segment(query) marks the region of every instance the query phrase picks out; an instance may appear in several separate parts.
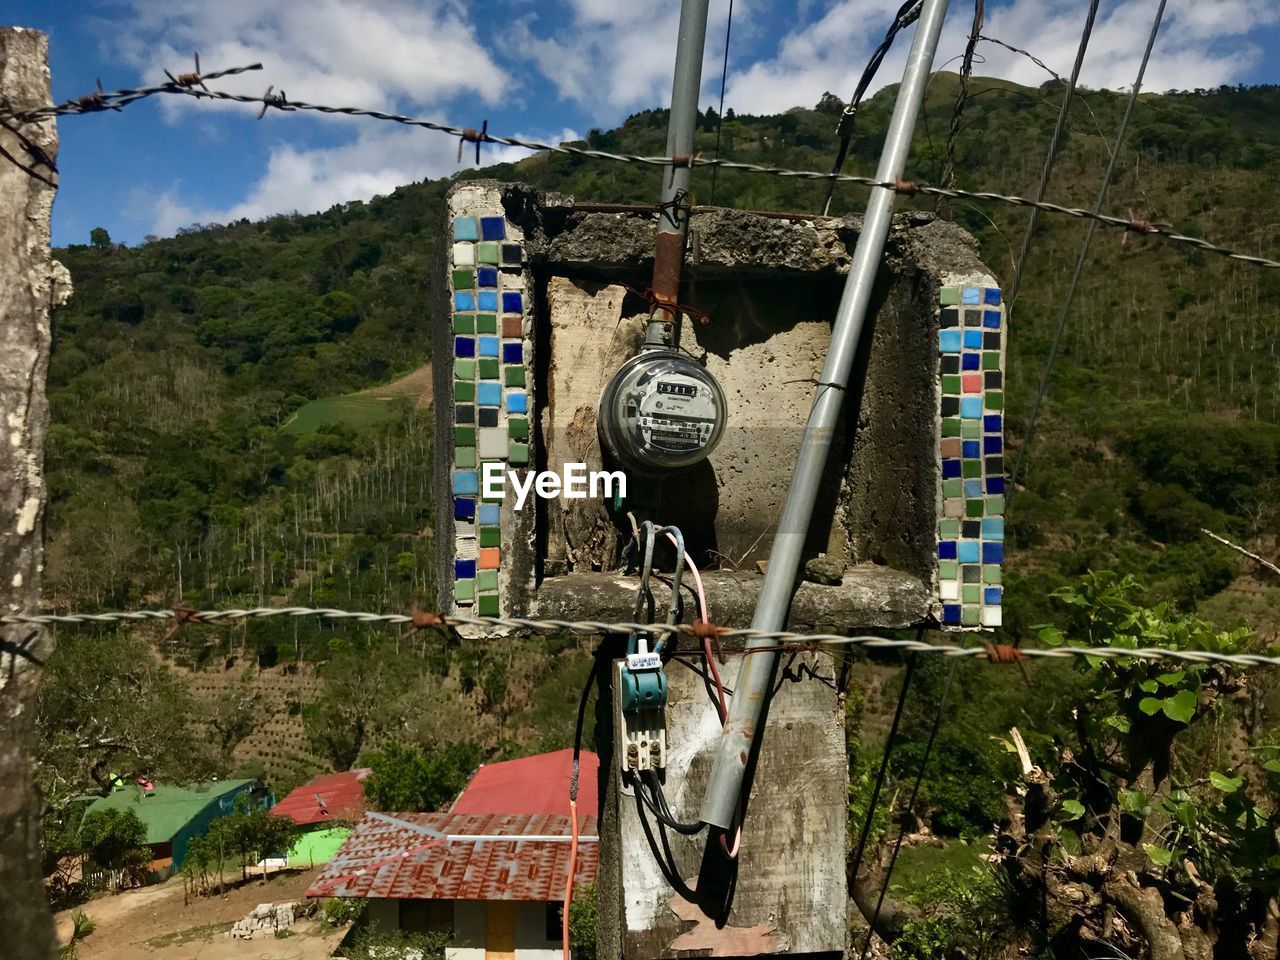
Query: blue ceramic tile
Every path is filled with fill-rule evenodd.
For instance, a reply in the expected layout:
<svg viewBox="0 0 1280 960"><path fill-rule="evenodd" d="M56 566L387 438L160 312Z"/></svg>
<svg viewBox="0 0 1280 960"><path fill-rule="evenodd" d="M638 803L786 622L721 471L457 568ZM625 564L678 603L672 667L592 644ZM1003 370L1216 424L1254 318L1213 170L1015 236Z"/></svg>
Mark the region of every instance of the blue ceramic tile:
<svg viewBox="0 0 1280 960"><path fill-rule="evenodd" d="M938 546L938 558L944 560L955 560L957 555L957 546L955 541L939 541Z"/></svg>
<svg viewBox="0 0 1280 960"><path fill-rule="evenodd" d="M960 414L963 419L979 419L982 415L983 409L982 398L979 396L961 397L960 410Z"/></svg>
<svg viewBox="0 0 1280 960"><path fill-rule="evenodd" d="M979 552L980 544L976 541L961 541L957 543L957 558L960 563L975 563L979 562Z"/></svg>
<svg viewBox="0 0 1280 960"><path fill-rule="evenodd" d="M467 312L476 310L476 301L474 295L469 292L455 292L454 309L458 312Z"/></svg>
<svg viewBox="0 0 1280 960"><path fill-rule="evenodd" d="M961 621L961 606L957 604L945 604L943 607L943 622L947 624L959 624Z"/></svg>
<svg viewBox="0 0 1280 960"><path fill-rule="evenodd" d="M453 472L453 493L457 495L474 495L478 493L478 473L473 470L458 470Z"/></svg>
<svg viewBox="0 0 1280 960"><path fill-rule="evenodd" d="M982 561L985 563L1002 563L1003 559L1003 543L997 542L990 542L982 544Z"/></svg>
<svg viewBox="0 0 1280 960"><path fill-rule="evenodd" d="M498 309L498 291L481 290L478 295L479 311L486 312L496 313Z"/></svg>
<svg viewBox="0 0 1280 960"><path fill-rule="evenodd" d="M481 224L482 239L488 241L505 239L505 221L503 217L497 216L492 217L481 217Z"/></svg>
<svg viewBox="0 0 1280 960"><path fill-rule="evenodd" d="M471 337L455 337L455 357L466 358L475 356L475 340Z"/></svg>
<svg viewBox="0 0 1280 960"><path fill-rule="evenodd" d="M510 291L502 293L502 311L505 313L520 313L523 311L522 302L522 294L518 292Z"/></svg>
<svg viewBox="0 0 1280 960"><path fill-rule="evenodd" d="M477 270L478 286L483 288L492 287L496 287L498 283L498 272L496 268L492 267L479 267Z"/></svg>
<svg viewBox="0 0 1280 960"><path fill-rule="evenodd" d="M477 404L481 406L496 407L501 406L502 386L498 381L480 381L477 385Z"/></svg>
<svg viewBox="0 0 1280 960"><path fill-rule="evenodd" d="M961 358L962 364L962 370L969 371L976 371L980 369L981 356L977 353L964 353Z"/></svg>
<svg viewBox="0 0 1280 960"><path fill-rule="evenodd" d="M999 305L1001 302L1001 291L997 288L986 288L985 293L985 303L989 305Z"/></svg>
<svg viewBox="0 0 1280 960"><path fill-rule="evenodd" d="M986 436L983 440L983 452L986 454L999 454L1003 452L1002 445L1002 437L998 436Z"/></svg>
<svg viewBox="0 0 1280 960"><path fill-rule="evenodd" d="M942 473L943 479L952 479L961 477L961 461L957 459L944 459L942 462Z"/></svg>
<svg viewBox="0 0 1280 960"><path fill-rule="evenodd" d="M991 605L1000 605L1002 601L1002 590L998 587L988 587L984 589L984 603Z"/></svg>
<svg viewBox="0 0 1280 960"><path fill-rule="evenodd" d="M984 540L999 541L1004 539L1004 519L997 517L991 517L982 519L982 536Z"/></svg>
<svg viewBox="0 0 1280 960"><path fill-rule="evenodd" d="M999 329L1001 325L1001 315L999 311L986 310L984 314L983 326L990 329Z"/></svg>
<svg viewBox="0 0 1280 960"><path fill-rule="evenodd" d="M460 216L453 219L453 233L455 241L474 241L478 239L477 232L477 227L475 218L470 216Z"/></svg>
<svg viewBox="0 0 1280 960"><path fill-rule="evenodd" d="M475 500L472 498L454 498L455 519L464 520L468 520L474 517L475 509Z"/></svg>
<svg viewBox="0 0 1280 960"><path fill-rule="evenodd" d="M960 352L961 346L961 330L957 328L945 329L939 331L939 348L941 353L956 353Z"/></svg>
<svg viewBox="0 0 1280 960"><path fill-rule="evenodd" d="M482 525L497 525L500 521L500 506L497 504L489 504L483 503L479 506L477 522Z"/></svg>
<svg viewBox="0 0 1280 960"><path fill-rule="evenodd" d="M964 287L962 290L962 297L961 301L963 305L976 305L980 304L981 292L977 287Z"/></svg>
<svg viewBox="0 0 1280 960"><path fill-rule="evenodd" d="M527 405L528 398L526 393L520 392L510 392L507 397L507 408L510 413L515 413L524 414L528 412Z"/></svg>
<svg viewBox="0 0 1280 960"><path fill-rule="evenodd" d="M497 357L499 341L497 337L478 337L478 356L483 357Z"/></svg>
<svg viewBox="0 0 1280 960"><path fill-rule="evenodd" d="M983 419L984 422L983 426L984 432L991 433L1000 433L1002 430L1002 415L985 415Z"/></svg>
<svg viewBox="0 0 1280 960"><path fill-rule="evenodd" d="M1002 476L989 476L986 481L988 494L1003 494L1005 490L1005 478Z"/></svg>
<svg viewBox="0 0 1280 960"><path fill-rule="evenodd" d="M963 344L966 349L974 349L978 350L982 349L983 343L981 330L977 329L964 329Z"/></svg>
<svg viewBox="0 0 1280 960"><path fill-rule="evenodd" d="M975 440L963 441L962 448L962 456L966 458L976 458L981 456L980 445L979 441Z"/></svg>
<svg viewBox="0 0 1280 960"><path fill-rule="evenodd" d="M477 560L471 559L467 560L461 559L455 559L455 579L471 579L475 577Z"/></svg>
<svg viewBox="0 0 1280 960"><path fill-rule="evenodd" d="M973 498L982 496L982 481L979 479L969 479L963 481L963 489L965 498Z"/></svg>
<svg viewBox="0 0 1280 960"><path fill-rule="evenodd" d="M504 343L502 346L502 359L504 363L513 364L518 364L523 363L523 343Z"/></svg>

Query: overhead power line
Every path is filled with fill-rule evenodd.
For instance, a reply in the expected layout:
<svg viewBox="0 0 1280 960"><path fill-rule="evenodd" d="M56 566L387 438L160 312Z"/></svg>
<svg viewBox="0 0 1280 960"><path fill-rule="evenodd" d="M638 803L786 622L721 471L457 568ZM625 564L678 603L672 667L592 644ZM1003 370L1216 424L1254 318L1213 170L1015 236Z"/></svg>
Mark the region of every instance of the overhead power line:
<svg viewBox="0 0 1280 960"><path fill-rule="evenodd" d="M467 626L547 633L568 633L586 635L643 633L652 637L687 636L699 639L709 636L724 640L756 638L776 640L780 650L809 650L826 646L854 646L868 650L889 649L954 657L985 659L998 663L1020 662L1026 658L1059 659L1095 658L1230 664L1237 666L1280 666L1280 656L1260 654L1229 654L1213 651L1142 647L1065 645L1057 647L1015 649L1007 645L966 647L868 635L815 634L723 627L707 623L680 624L588 621L423 613L378 613L307 607L257 608L198 611L187 609L60 614L0 614L0 625L56 626L61 625L95 625L172 620L180 624L218 624L276 617L315 617L327 620L375 624L408 625L418 629Z"/></svg>
<svg viewBox="0 0 1280 960"><path fill-rule="evenodd" d="M529 139L496 135L483 129L465 128L407 116L360 108L322 105L287 98L283 91L277 93L271 88L261 96L234 94L182 83L190 75L183 75L168 84L79 98L65 103L1 116L0 119L26 121L109 110L154 94L177 94L196 98L260 105L260 117L272 108L287 112L303 111L367 118L431 130L459 137L464 142L497 144L571 156L655 167L706 167L736 170L793 179L835 181L891 190L906 196L918 195L989 202L1029 208L1091 221L1125 231L1153 236L1270 270L1280 268L1280 260L1249 254L1199 238L1180 234L1160 224L996 192L962 190L931 185L921 181L884 182L868 176L792 169L695 155L670 157L620 154L567 144L550 144ZM203 75L204 80L259 69L259 64Z"/></svg>

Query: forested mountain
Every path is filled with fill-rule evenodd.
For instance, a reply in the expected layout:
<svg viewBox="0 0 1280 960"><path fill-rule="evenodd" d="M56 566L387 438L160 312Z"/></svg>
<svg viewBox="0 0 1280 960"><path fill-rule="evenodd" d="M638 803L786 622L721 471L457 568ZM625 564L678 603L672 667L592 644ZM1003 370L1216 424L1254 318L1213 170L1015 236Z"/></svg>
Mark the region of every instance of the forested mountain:
<svg viewBox="0 0 1280 960"><path fill-rule="evenodd" d="M438 239L448 181L429 181L318 214L191 228L132 249L113 245L105 233L56 254L72 271L76 293L55 315L50 385L48 602L57 609L288 604L399 611L431 593L431 424L399 381L431 361L426 303L444 271ZM1280 584L1201 533L1205 526L1270 558L1280 550L1280 274L1152 238L1102 228L1095 239L1010 519L1006 638L1032 639L1032 626L1063 617L1050 593L1097 569L1136 577L1129 599L1198 615L1224 629L1243 621L1270 637L1280 622ZM287 710L309 733L300 767L265 764L283 787L312 765L344 765L394 740L432 749L470 739L491 756L566 743L587 658L559 640L490 647L321 624L267 621L233 629L183 628L158 652L190 678L203 670L286 669L305 679ZM1107 207L1274 258L1280 250L1274 183L1280 171L1280 88L1225 89L1142 96ZM960 675L925 798L939 831L980 836L998 819L1005 753L989 739L1017 722L1051 736L1083 683L1064 669L1052 696L1026 697L1019 678ZM1055 81L1038 89L975 79L957 146L956 186L1009 194L1033 194L1062 93ZM1043 215L1011 325L1008 424L1010 449L1018 449L1085 226L1081 220ZM733 160L826 171L834 154L839 100L829 96L815 109L722 119L720 155ZM655 202L660 176L653 168L541 154L519 163L459 174L517 180L591 201ZM1074 207L1092 205L1123 107L1123 95L1089 90L1078 96L1048 198ZM56 682L44 699L46 790L83 791L108 771L177 773L174 750L157 750L140 723L133 741L57 775L56 730L92 712ZM252 732L227 721L230 692L196 702L182 685L156 681L145 645L118 641L118 665L155 689L190 728L222 730L199 762L224 769L265 759L238 747ZM822 185L738 171L693 172L694 201L742 208L817 211ZM979 237L987 264L1007 283L1028 213L1007 205L955 200L944 211ZM936 183L956 92L954 75L935 74L907 176ZM667 113L655 109L587 137L590 146L621 153L662 154ZM872 173L895 93L888 88L862 107L846 171ZM75 682L78 656L111 657L67 631L52 676ZM839 184L833 213L860 212L866 190ZM699 127L697 151L711 155L721 120L709 111ZM855 705L872 727L888 692L878 687ZM1180 760L1190 768L1217 759L1210 744ZM943 680L928 667L919 681L935 694ZM250 692L248 715L276 715ZM930 199L902 198L901 208L934 209ZM929 717L907 718L921 732ZM1272 688L1257 703L1276 705Z"/></svg>

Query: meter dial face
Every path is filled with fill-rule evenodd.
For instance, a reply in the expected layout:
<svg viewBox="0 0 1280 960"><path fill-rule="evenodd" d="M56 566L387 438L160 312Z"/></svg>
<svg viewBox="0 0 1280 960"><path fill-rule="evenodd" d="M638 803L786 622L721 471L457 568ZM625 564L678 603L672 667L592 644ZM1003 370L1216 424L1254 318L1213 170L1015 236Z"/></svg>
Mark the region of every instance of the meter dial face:
<svg viewBox="0 0 1280 960"><path fill-rule="evenodd" d="M690 466L706 458L720 439L726 418L725 397L718 383L702 366L677 351L650 350L633 357L619 369L603 392L599 413L600 430L607 445L619 460L638 472L653 473Z"/></svg>

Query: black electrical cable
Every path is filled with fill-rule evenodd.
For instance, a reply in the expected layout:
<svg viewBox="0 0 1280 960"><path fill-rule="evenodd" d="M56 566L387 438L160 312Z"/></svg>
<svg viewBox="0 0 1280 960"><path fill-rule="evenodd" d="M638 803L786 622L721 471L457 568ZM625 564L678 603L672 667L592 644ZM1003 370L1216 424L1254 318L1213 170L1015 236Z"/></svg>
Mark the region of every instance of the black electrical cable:
<svg viewBox="0 0 1280 960"><path fill-rule="evenodd" d="M639 789L636 789L636 804L637 816L652 854L668 884L682 897L692 903L698 902L696 894L689 888L680 875L664 829L659 822L659 835L656 840L645 812L645 805L642 801Z"/></svg>
<svg viewBox="0 0 1280 960"><path fill-rule="evenodd" d="M577 713L573 746L571 776L569 793L571 801L576 801L579 787L580 758L585 718L586 707L600 667L601 658L599 648L593 654L592 666L588 673L580 698Z"/></svg>
<svg viewBox="0 0 1280 960"><path fill-rule="evenodd" d="M729 0L721 84L714 154L715 158L719 159L722 129L724 118L724 104L727 75L727 67L729 56L733 9L733 0ZM712 167L712 177L710 195L710 205L714 205L715 201L717 178L719 167Z"/></svg>
<svg viewBox="0 0 1280 960"><path fill-rule="evenodd" d="M863 860L875 812L887 773L888 767L916 666L916 656L913 652L908 660L895 710L886 742L881 762L864 819L855 853L847 874L847 884L851 893ZM924 634L922 630L917 632L917 640Z"/></svg>
<svg viewBox="0 0 1280 960"><path fill-rule="evenodd" d="M956 147L961 131L961 122L968 99L969 84L976 51L976 45L980 36L985 16L985 0L976 0L971 30L964 52L955 102L947 142L944 153L938 182L945 186L954 186L954 164ZM943 199L939 197L935 209L942 211L944 204Z"/></svg>
<svg viewBox="0 0 1280 960"><path fill-rule="evenodd" d="M822 212L824 216L829 213L836 181L834 177L841 170L846 158L854 130L856 113L862 99L898 33L918 19L922 5L921 0L906 0L899 9L884 38L873 53L859 81L852 98L843 111L837 130L841 140L831 171L833 178L829 179Z"/></svg>
<svg viewBox="0 0 1280 960"><path fill-rule="evenodd" d="M677 820L668 805L660 783L653 771L641 771L634 781L635 790L652 813L661 824L682 835L691 836L699 833L707 826L701 822L687 823ZM651 779L645 779L645 773L650 774Z"/></svg>

